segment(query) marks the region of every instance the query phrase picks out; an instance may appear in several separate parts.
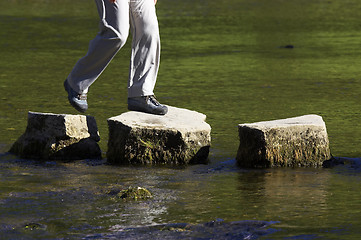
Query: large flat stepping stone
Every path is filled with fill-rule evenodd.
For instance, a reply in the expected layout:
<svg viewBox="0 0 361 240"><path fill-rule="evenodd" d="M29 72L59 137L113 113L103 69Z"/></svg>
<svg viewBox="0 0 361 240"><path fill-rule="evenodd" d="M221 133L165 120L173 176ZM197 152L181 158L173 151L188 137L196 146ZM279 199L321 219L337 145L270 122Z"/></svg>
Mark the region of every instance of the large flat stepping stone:
<svg viewBox="0 0 361 240"><path fill-rule="evenodd" d="M321 117L317 115L307 115L298 117L279 120L261 122L246 124L241 124L238 126L240 143L236 159L240 167L263 167L286 166L290 167L301 166L312 166L316 167L321 166L323 162L331 158L329 146L329 141L325 123Z"/></svg>
<svg viewBox="0 0 361 240"><path fill-rule="evenodd" d="M15 142L10 150L10 152L24 158L34 159L53 160L97 159L101 157L101 150L97 143L100 139L96 122L94 118L90 116L78 115L56 114L48 113L28 112L28 121L25 133Z"/></svg>
<svg viewBox="0 0 361 240"><path fill-rule="evenodd" d="M197 112L169 106L168 113L163 116L155 115L132 111L108 119L109 135L107 157L108 162L118 164L145 164L149 165L158 164L183 165L187 164L204 163L208 162L208 157L211 140L210 134L211 130L210 125L205 122L206 116Z"/></svg>

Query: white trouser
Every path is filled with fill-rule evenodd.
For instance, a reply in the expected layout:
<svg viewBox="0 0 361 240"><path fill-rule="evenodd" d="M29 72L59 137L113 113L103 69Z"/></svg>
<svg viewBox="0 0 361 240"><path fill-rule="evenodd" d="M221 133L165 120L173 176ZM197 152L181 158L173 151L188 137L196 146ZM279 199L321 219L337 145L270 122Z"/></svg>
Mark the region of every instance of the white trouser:
<svg viewBox="0 0 361 240"><path fill-rule="evenodd" d="M128 86L128 97L132 97L152 95L156 81L159 66L160 56L160 40L154 0L117 0L114 4L107 0L95 0L101 21L100 24L100 31L96 37L90 42L88 52L85 56L78 61L71 72L68 77L68 82L73 89L79 93L86 93L89 87L100 75L115 55L125 43L127 39L129 31L129 22L132 30L132 49L129 73Z"/></svg>

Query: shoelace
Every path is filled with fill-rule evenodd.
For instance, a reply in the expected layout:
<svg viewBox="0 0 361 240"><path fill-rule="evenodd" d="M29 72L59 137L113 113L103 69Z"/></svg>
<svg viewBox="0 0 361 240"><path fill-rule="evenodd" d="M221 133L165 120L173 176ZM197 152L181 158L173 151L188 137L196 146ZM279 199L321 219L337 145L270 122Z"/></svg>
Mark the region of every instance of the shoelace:
<svg viewBox="0 0 361 240"><path fill-rule="evenodd" d="M152 102L155 106L157 106L161 105L156 99L154 95L150 95L152 96L147 96L146 101L148 101L148 100Z"/></svg>
<svg viewBox="0 0 361 240"><path fill-rule="evenodd" d="M80 100L87 100L87 94L81 93L83 94L78 94L77 98Z"/></svg>

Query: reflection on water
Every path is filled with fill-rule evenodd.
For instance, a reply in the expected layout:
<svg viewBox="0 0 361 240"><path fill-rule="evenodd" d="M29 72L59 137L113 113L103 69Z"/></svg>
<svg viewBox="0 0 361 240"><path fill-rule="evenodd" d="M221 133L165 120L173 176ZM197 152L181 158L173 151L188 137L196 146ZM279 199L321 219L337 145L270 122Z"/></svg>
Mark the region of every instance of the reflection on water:
<svg viewBox="0 0 361 240"><path fill-rule="evenodd" d="M198 231L224 231L206 224L215 221L231 227L248 220L272 223L260 238L314 239L318 237L326 239L354 239L360 235L360 168L355 164L326 169L237 169L234 159L238 147L237 124L291 117L312 113L321 115L325 120L330 138L332 154L336 156L360 157L361 127L359 123L360 82L359 63L361 35L360 18L361 2L349 0L320 1L308 0L182 0L159 0L157 6L162 42L162 59L156 93L161 102L198 111L207 115L207 121L212 127L211 165L198 165L179 169L139 167L113 167L100 162L86 161L65 163L24 161L5 153L11 145L25 130L28 111L76 114L68 104L62 83L77 60L86 53L88 44L98 30L97 13L93 2L86 0L73 1L69 0L5 0L0 2L0 133L0 233L7 238L101 238L107 236L115 238L120 230L135 228L128 234L136 234L152 225L153 234L161 234L158 227L164 224L180 231L183 223L188 224ZM126 111L126 81L128 73L130 41L89 91L89 115L96 117L101 137L100 147L106 152L108 135L106 119ZM106 192L113 188L125 188L129 186L147 187L154 195L153 199L128 202L111 198Z"/></svg>

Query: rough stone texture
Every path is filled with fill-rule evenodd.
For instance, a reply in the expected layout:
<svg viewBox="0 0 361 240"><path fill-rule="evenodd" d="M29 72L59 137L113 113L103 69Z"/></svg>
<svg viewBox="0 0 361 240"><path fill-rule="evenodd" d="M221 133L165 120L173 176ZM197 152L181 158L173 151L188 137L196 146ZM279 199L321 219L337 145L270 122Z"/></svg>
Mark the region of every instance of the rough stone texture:
<svg viewBox="0 0 361 240"><path fill-rule="evenodd" d="M321 116L314 115L306 115L304 116L272 121L268 121L249 124L241 124L238 126L240 143L236 158L238 163L242 167L263 167L286 166L294 167L295 166L312 166L317 167L322 166L323 162L331 158L329 146L329 142L325 124Z"/></svg>
<svg viewBox="0 0 361 240"><path fill-rule="evenodd" d="M25 133L15 142L10 150L10 152L20 156L20 157L32 159L39 159L48 160L46 159L59 160L92 159L101 158L101 150L97 143L100 139L95 119L93 117L81 115L72 115L45 113L28 112L28 121Z"/></svg>
<svg viewBox="0 0 361 240"><path fill-rule="evenodd" d="M167 115L161 116L131 111L112 118L108 119L109 133L108 149L107 154L108 162L119 164L160 164L181 165L199 163L207 163L211 139L210 134L211 129L210 125L205 122L206 116L197 112L179 108L170 107Z"/></svg>

